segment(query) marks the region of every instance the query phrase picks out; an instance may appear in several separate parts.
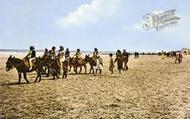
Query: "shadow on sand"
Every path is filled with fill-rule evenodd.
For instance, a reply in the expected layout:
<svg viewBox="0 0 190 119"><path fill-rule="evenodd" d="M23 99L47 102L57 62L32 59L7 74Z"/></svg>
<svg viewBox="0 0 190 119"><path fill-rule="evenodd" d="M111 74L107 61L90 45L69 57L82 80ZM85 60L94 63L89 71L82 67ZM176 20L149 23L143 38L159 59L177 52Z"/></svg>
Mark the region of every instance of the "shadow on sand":
<svg viewBox="0 0 190 119"><path fill-rule="evenodd" d="M34 83L38 83L36 82L29 82L31 83L23 82L20 83L16 82L11 82L7 83L4 83L0 85L5 86L18 85L25 85Z"/></svg>

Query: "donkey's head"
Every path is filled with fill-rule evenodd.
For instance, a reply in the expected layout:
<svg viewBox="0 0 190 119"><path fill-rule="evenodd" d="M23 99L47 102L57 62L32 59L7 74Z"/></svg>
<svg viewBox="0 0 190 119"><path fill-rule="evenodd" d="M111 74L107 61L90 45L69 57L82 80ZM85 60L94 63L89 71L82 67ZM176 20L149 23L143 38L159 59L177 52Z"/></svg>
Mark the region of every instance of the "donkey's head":
<svg viewBox="0 0 190 119"><path fill-rule="evenodd" d="M6 70L7 72L12 69L13 69L14 65L14 58L16 57L12 57L12 56L11 54L6 63Z"/></svg>
<svg viewBox="0 0 190 119"><path fill-rule="evenodd" d="M85 61L88 62L90 61L90 56L88 55L85 56Z"/></svg>

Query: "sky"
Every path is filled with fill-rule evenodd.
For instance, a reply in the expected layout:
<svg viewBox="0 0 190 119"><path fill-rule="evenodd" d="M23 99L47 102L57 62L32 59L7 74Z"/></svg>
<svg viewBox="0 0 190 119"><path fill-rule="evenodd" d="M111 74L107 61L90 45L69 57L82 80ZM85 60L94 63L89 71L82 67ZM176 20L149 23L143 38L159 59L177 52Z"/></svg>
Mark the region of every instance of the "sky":
<svg viewBox="0 0 190 119"><path fill-rule="evenodd" d="M30 45L32 45L39 49L51 48L53 46L59 47L61 45L72 50L76 50L78 48L85 51L92 50L96 47L100 50L105 51L114 51L118 49L125 49L128 51L144 51L179 50L183 48L190 48L190 0L0 0L0 49L28 49ZM168 26L160 31L156 31L155 29L148 31L142 28L142 24L144 15L158 11L164 11L171 10L176 9L176 14L180 19L179 23L174 26Z"/></svg>

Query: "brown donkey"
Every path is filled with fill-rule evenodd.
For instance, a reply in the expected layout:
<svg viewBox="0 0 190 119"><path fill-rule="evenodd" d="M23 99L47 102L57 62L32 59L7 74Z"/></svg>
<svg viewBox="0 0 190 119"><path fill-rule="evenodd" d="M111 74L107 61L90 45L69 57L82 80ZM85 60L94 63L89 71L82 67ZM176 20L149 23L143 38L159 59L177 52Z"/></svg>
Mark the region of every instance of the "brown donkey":
<svg viewBox="0 0 190 119"><path fill-rule="evenodd" d="M96 60L88 55L85 56L85 61L90 64L90 72L88 73L92 74L91 73L95 74L95 69L93 68L97 66L97 64Z"/></svg>
<svg viewBox="0 0 190 119"><path fill-rule="evenodd" d="M12 69L15 68L16 68L16 69L18 73L19 78L19 82L18 82L20 85L21 81L22 73L24 76L24 78L27 82L28 84L29 82L27 78L27 74L25 73L35 71L37 72L37 76L35 80L36 83L39 78L39 83L41 80L41 74L42 68L41 64L40 66L41 62L37 57L36 60L32 67L32 70L29 70L29 66L27 65L28 61L27 62L25 58L25 60L21 60L21 59L10 56L7 61L6 64L6 70L7 72Z"/></svg>
<svg viewBox="0 0 190 119"><path fill-rule="evenodd" d="M81 58L81 59L76 58L72 57L74 58L69 58L69 62L70 70L69 70L70 72L72 67L74 68L74 72L77 74L78 74L77 68L79 67L80 68L79 75L82 71L82 67L84 67L85 71L85 75L87 72L87 68L86 63L88 62L84 61L86 60Z"/></svg>

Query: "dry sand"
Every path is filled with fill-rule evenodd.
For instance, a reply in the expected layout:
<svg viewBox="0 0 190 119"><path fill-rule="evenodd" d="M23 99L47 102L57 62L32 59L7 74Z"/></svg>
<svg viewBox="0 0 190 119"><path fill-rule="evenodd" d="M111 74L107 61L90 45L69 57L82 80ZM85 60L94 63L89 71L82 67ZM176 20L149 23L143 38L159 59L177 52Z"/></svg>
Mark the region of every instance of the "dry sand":
<svg viewBox="0 0 190 119"><path fill-rule="evenodd" d="M129 70L124 72L120 76L116 68L115 69L114 75L110 75L108 68L109 64L109 57L103 55L104 61L104 71L102 75L92 76L94 75L74 75L70 74L66 80L62 79L55 80L51 80L51 78L43 77L43 80L39 83L34 83L26 84L24 79L21 81L25 84L17 85L18 79L15 69L5 73L5 63L7 59L8 55L0 55L0 118L15 118L41 119L50 118L57 119L64 118L75 119L79 118L84 119L110 119L110 118L135 119L190 119L190 57L186 55L182 64L174 64L174 59L170 58L163 60L157 56L142 56L138 59L134 59L131 56L129 63ZM32 83L35 77L35 73L32 73L27 76Z"/></svg>

